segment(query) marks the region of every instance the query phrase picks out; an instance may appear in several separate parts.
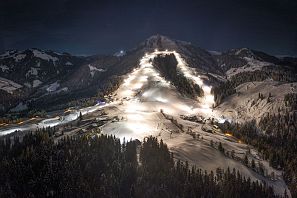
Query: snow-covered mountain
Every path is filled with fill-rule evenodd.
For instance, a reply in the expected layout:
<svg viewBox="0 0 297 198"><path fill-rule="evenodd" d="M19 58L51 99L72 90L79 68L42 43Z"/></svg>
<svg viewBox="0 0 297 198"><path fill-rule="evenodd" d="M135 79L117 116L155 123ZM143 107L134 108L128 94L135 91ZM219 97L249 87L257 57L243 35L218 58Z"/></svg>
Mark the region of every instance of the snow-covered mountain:
<svg viewBox="0 0 297 198"><path fill-rule="evenodd" d="M83 57L79 56L74 56L67 53L60 53L38 49L18 50L10 50L6 51L0 55L0 93L2 100L0 106L3 112L5 112L21 103L28 104L29 107L52 105L65 102L69 100L92 96L103 90L108 89L116 83L115 79L121 81L121 76L130 72L139 65L139 60L147 53L154 52L155 50L176 51L187 62L188 66L194 68L203 78L208 79L209 84L217 85L224 83L227 79L234 78L245 73L263 72L268 75L275 73L283 76L290 74L291 81L294 81L296 73L296 60L292 58L286 58L280 59L265 53L245 48L239 49L234 49L220 53L213 53L195 46L188 42L171 39L165 36L159 35L155 35L150 37L138 45L133 49L121 52L111 55L100 55Z"/></svg>

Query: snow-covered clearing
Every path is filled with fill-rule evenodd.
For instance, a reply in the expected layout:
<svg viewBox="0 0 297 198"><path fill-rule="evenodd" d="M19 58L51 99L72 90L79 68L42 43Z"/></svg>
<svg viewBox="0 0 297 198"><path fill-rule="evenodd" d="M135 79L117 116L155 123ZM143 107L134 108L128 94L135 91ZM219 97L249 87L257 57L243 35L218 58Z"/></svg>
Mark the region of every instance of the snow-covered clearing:
<svg viewBox="0 0 297 198"><path fill-rule="evenodd" d="M271 63L266 62L257 60L252 58L245 57L244 59L247 61L247 64L241 67L235 68L230 68L226 73L228 79L235 75L236 75L243 72L252 72L258 70L262 70L263 67L271 65Z"/></svg>
<svg viewBox="0 0 297 198"><path fill-rule="evenodd" d="M268 113L278 113L279 109L283 109L287 107L285 107L284 99L284 95L288 93L297 93L297 83L283 83L271 80L267 80L262 82L249 82L239 85L236 89L237 93L230 96L226 101L219 105L216 109L220 110L223 114L227 116L232 118L236 122L244 122L248 120L255 119L259 122L259 118ZM263 94L264 99L259 98L259 93Z"/></svg>
<svg viewBox="0 0 297 198"><path fill-rule="evenodd" d="M53 92L57 90L60 86L61 85L57 82L55 82L51 84L45 89L49 92Z"/></svg>
<svg viewBox="0 0 297 198"><path fill-rule="evenodd" d="M89 64L88 66L90 71L91 76L94 77L95 73L98 72L103 72L106 70L99 68L97 68Z"/></svg>
<svg viewBox="0 0 297 198"><path fill-rule="evenodd" d="M41 69L39 68L31 67L30 70L29 69L25 75L26 77L33 76L38 76L38 71Z"/></svg>
<svg viewBox="0 0 297 198"><path fill-rule="evenodd" d="M14 92L12 91L14 91L22 87L23 86L19 84L7 79L3 78L0 77L0 89L1 89L11 94Z"/></svg>

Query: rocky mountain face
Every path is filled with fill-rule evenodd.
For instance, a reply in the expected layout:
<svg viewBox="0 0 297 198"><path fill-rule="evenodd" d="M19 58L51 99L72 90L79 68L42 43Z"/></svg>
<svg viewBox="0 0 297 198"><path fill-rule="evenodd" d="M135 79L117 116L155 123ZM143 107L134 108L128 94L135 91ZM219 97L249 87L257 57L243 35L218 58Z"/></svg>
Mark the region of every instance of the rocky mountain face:
<svg viewBox="0 0 297 198"><path fill-rule="evenodd" d="M37 49L30 49L21 51L15 50L10 50L0 54L0 109L2 113L18 110L13 107L15 107L26 104L28 108L36 108L58 104L67 101L96 95L97 93L114 86L115 79L120 80L120 76L129 72L139 65L139 60L145 53L157 50L177 51L190 67L195 68L197 72L207 76L210 82L217 86L227 80L243 74L253 75L255 73L263 72L267 74L268 78L272 76L276 79L295 82L296 76L296 59L292 58L278 58L265 53L245 48L239 49L234 49L221 53L211 53L187 42L175 40L159 35L154 35L138 45L133 49L126 52L122 51L114 54L104 56L100 55L84 57L75 56L65 53L59 53Z"/></svg>

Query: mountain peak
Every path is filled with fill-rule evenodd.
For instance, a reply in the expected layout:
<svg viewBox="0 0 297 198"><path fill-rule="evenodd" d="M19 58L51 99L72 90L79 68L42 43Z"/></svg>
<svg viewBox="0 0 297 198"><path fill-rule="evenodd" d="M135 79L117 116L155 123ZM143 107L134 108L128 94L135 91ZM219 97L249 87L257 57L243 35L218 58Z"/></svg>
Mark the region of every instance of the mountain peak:
<svg viewBox="0 0 297 198"><path fill-rule="evenodd" d="M177 45L176 41L172 39L169 38L169 37L157 34L158 35L154 35L145 40L144 44L146 48L159 49L163 50L168 49L176 49Z"/></svg>

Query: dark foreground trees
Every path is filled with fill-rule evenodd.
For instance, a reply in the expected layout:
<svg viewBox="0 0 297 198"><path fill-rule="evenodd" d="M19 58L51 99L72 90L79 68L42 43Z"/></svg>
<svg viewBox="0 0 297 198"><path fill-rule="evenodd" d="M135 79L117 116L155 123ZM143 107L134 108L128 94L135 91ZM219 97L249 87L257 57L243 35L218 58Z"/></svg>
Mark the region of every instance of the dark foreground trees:
<svg viewBox="0 0 297 198"><path fill-rule="evenodd" d="M255 147L270 164L273 167L279 170L284 170L284 178L288 186L293 197L297 197L297 133L296 135L297 127L297 112L293 111L282 114L278 114L268 115L262 117L258 124L258 128L255 121L247 122L243 124L234 124L226 123L219 126L225 131L232 132L234 136L235 136L244 142L249 144Z"/></svg>
<svg viewBox="0 0 297 198"><path fill-rule="evenodd" d="M0 145L0 197L163 197L269 197L275 197L271 188L245 178L233 169L224 171L220 169L214 173L210 173L197 169L179 161L175 162L165 143L152 137L147 138L140 144L135 141L128 142L121 144L118 138L110 136L101 136L92 138L78 137L67 138L55 144L46 132L40 132L34 135L30 134L26 135L21 142L16 137L13 142L9 140L1 140ZM136 150L140 151L138 156Z"/></svg>

